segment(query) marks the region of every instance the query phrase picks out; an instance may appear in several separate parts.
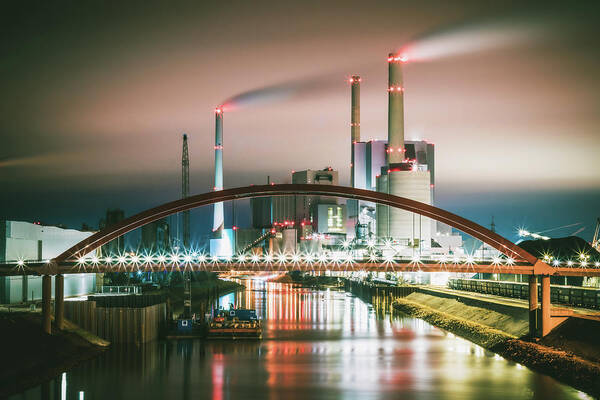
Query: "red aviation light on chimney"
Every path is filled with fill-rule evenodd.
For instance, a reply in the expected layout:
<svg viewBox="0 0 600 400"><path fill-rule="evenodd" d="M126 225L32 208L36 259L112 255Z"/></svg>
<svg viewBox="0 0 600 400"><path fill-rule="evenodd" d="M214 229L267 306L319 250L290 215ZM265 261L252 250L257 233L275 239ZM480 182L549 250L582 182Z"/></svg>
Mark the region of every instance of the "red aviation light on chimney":
<svg viewBox="0 0 600 400"><path fill-rule="evenodd" d="M217 114L221 114L223 112L223 108L222 107L219 107L215 108L215 113Z"/></svg>
<svg viewBox="0 0 600 400"><path fill-rule="evenodd" d="M395 151L394 148L390 147L385 151L388 153L393 153ZM403 148L399 147L395 150L398 152L405 152L407 151Z"/></svg>
<svg viewBox="0 0 600 400"><path fill-rule="evenodd" d="M392 86L388 88L388 92L403 92L404 90L404 88L400 86Z"/></svg>
<svg viewBox="0 0 600 400"><path fill-rule="evenodd" d="M393 56L389 56L387 60L389 61L387 62L400 62L404 63L408 62L408 56L405 54L400 54Z"/></svg>

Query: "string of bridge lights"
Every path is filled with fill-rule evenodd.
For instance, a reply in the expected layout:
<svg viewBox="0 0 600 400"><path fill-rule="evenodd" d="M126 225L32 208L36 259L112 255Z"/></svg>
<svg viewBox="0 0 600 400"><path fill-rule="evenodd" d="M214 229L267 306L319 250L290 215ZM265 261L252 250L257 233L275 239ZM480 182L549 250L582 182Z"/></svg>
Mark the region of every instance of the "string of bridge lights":
<svg viewBox="0 0 600 400"><path fill-rule="evenodd" d="M240 254L233 256L211 256L204 253L193 252L189 253L169 253L150 255L131 252L117 255L110 255L105 257L91 256L81 257L75 261L77 265L135 265L139 266L153 264L165 265L208 264L289 264L344 264L367 263L396 264L404 263L417 264L429 264L433 263L446 264L475 264L487 261L494 265L515 265L515 260L510 257L494 257L486 259L469 255L457 256L448 256L444 255L427 258L416 255L408 258L390 254L379 256L373 253L356 255L349 252L342 253L338 252L324 253L282 253L261 255L255 254ZM16 264L20 266L26 266L26 261L18 260Z"/></svg>
<svg viewBox="0 0 600 400"><path fill-rule="evenodd" d="M77 264L83 265L112 264L130 265L159 264L163 265L227 263L232 264L290 264L334 264L377 263L386 264L403 263L424 264L429 263L452 264L475 264L479 262L488 261L496 265L515 265L515 259L508 257L494 257L488 260L468 255L464 256L441 256L428 259L418 256L414 256L409 258L392 255L377 256L376 254L362 255L355 255L351 253L321 253L317 254L311 253L279 253L274 255L240 254L233 256L210 256L203 253L181 253L151 255L139 255L132 253L115 256L109 256L102 258L94 257L83 257L77 260Z"/></svg>
<svg viewBox="0 0 600 400"><path fill-rule="evenodd" d="M429 264L474 265L480 263L488 263L499 266L504 265L508 266L515 265L515 261L512 257L496 256L488 258L476 257L472 255L457 255L451 256L443 255L427 257L416 255L409 258L391 254L380 256L374 253L366 254L354 254L350 252L311 253L284 253L260 255L256 254L240 254L233 256L211 256L201 252L149 254L138 254L132 252L115 255L109 255L105 257L91 256L81 257L75 261L78 266L113 265L122 266L129 265L133 266L154 265L187 265L198 264L202 265L219 264L280 264L296 264L314 265L335 264L342 265L368 263L391 264ZM555 267L600 267L600 261L590 261L590 256L582 252L576 260L561 260L548 254L543 255L543 261ZM26 266L27 260L17 260L16 265L20 267Z"/></svg>

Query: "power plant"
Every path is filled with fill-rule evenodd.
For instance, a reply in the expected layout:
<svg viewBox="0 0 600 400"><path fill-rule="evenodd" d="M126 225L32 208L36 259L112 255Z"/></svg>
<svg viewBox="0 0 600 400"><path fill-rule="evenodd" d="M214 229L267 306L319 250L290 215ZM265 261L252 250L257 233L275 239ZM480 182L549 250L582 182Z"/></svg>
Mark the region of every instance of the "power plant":
<svg viewBox="0 0 600 400"><path fill-rule="evenodd" d="M212 238L209 243L211 256L230 257L240 248L240 238L250 238L242 242L242 248L271 252L286 249L315 249L314 241L319 241L319 246L338 246L343 242L359 248L367 243L380 242L392 243L394 254L406 254L456 251L462 244L462 239L447 226L413 213L372 203L348 199L345 204L338 204L339 200L307 196L300 198L284 196L250 201L253 231L239 227L225 228L223 202L214 205ZM429 204L434 203L435 173L435 149L433 144L425 141L405 140L403 66L408 60L400 54L390 53L387 59L388 71L387 93L388 103L387 140L377 140L361 141L360 93L362 80L361 75L353 74L348 80L350 87L350 183L352 187L383 192ZM223 105L215 108L215 139L214 190L223 190ZM330 167L320 170L292 171L291 183L314 183L337 184L337 172ZM276 244L277 237L289 239L285 243ZM291 236L298 245L293 246L288 243Z"/></svg>

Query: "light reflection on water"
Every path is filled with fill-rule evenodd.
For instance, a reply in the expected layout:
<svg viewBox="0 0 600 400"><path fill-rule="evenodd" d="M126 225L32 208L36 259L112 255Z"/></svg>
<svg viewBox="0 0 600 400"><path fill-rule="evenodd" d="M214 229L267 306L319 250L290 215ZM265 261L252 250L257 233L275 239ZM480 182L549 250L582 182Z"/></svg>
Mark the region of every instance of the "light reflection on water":
<svg viewBox="0 0 600 400"><path fill-rule="evenodd" d="M273 399L329 398L334 399L370 399L422 398L431 399L582 398L582 394L547 377L510 362L467 341L433 327L422 320L406 317L391 317L375 310L360 299L342 292L330 290L317 291L285 284L245 281L248 290L221 297L219 304L227 308L229 303L248 308L255 308L264 325L264 341L213 341L187 340L155 342L144 346L116 346L100 357L70 371L53 381L14 397L21 399L67 399L120 398L124 399L203 398L215 400L260 398Z"/></svg>

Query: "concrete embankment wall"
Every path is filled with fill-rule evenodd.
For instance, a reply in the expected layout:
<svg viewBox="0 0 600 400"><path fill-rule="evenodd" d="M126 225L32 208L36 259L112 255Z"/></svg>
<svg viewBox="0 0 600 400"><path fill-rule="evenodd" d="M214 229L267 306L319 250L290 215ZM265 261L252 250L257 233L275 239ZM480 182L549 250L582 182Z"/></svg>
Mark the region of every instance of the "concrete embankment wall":
<svg viewBox="0 0 600 400"><path fill-rule="evenodd" d="M143 307L132 308L128 307L98 307L95 301L65 301L65 317L86 330L113 343L144 343L157 339L166 327L167 314L166 303L161 303Z"/></svg>
<svg viewBox="0 0 600 400"><path fill-rule="evenodd" d="M429 307L438 311L460 318L467 320L474 321L478 323L507 333L516 337L521 337L529 334L529 317L527 308L516 305L509 305L477 299L466 296L456 295L423 288L419 288L419 290L407 296L406 299Z"/></svg>

